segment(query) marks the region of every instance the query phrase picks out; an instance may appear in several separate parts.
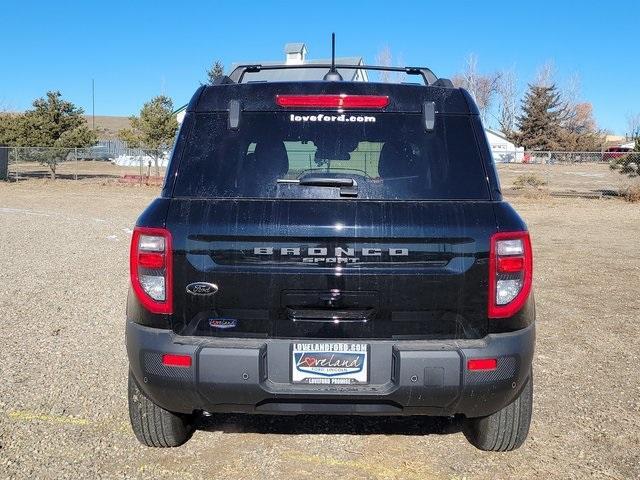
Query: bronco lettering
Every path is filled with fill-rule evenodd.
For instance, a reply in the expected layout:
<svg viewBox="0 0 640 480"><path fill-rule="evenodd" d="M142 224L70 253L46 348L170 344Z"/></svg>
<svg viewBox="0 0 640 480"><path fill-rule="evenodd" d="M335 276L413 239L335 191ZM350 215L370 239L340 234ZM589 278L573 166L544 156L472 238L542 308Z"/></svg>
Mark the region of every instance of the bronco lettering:
<svg viewBox="0 0 640 480"><path fill-rule="evenodd" d="M276 249L273 247L254 247L253 251L254 255L272 255L277 254L281 256L326 256L330 253L328 248L324 247L308 247L304 248L296 247L291 247ZM330 252L336 257L341 257L345 256L352 257L356 255L357 251L353 248L348 248L336 247ZM409 250L405 248L397 248L393 247L385 250L385 253L391 256L409 256ZM379 248L369 248L365 247L360 250L361 256L383 256L383 251Z"/></svg>

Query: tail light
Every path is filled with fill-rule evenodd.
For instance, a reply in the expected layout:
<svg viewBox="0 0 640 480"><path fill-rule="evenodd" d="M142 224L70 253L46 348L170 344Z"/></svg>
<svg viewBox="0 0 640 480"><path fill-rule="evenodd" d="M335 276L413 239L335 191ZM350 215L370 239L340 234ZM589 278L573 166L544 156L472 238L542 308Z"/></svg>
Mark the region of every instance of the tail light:
<svg viewBox="0 0 640 480"><path fill-rule="evenodd" d="M303 107L335 108L340 109L360 108L371 109L381 109L387 106L389 102L389 96L366 95L329 94L329 95L318 94L316 95L276 95L276 102L279 106L288 108Z"/></svg>
<svg viewBox="0 0 640 480"><path fill-rule="evenodd" d="M522 308L528 297L531 290L532 280L532 251L529 233L525 231L518 232L504 232L496 233L491 237L489 271L489 293L488 314L489 318L504 318L512 316Z"/></svg>
<svg viewBox="0 0 640 480"><path fill-rule="evenodd" d="M172 252L171 235L169 231L163 228L156 228L136 227L133 232L130 254L130 275L132 287L138 299L145 309L153 313L172 314Z"/></svg>
<svg viewBox="0 0 640 480"><path fill-rule="evenodd" d="M467 363L467 369L471 371L480 371L497 370L497 358L481 358L479 359L469 359Z"/></svg>
<svg viewBox="0 0 640 480"><path fill-rule="evenodd" d="M162 361L163 365L171 367L183 367L187 368L192 366L192 359L190 355L178 354L164 354L162 357Z"/></svg>

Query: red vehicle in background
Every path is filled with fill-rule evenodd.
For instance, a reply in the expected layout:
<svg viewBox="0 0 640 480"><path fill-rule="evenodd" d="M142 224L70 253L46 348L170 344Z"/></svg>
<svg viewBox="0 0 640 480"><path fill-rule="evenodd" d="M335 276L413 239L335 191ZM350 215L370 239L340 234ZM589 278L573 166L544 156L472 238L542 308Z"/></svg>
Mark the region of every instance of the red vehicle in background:
<svg viewBox="0 0 640 480"><path fill-rule="evenodd" d="M617 146L613 146L607 148L603 153L603 160L608 161L614 159L619 158L632 151L633 149L629 147Z"/></svg>

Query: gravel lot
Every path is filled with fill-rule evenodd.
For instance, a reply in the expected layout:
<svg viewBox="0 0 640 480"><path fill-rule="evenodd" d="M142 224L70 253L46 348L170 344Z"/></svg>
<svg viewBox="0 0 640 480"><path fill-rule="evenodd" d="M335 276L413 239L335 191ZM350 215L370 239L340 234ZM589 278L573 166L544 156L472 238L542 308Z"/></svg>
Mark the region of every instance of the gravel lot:
<svg viewBox="0 0 640 480"><path fill-rule="evenodd" d="M528 442L518 451L506 454L481 453L468 444L456 424L419 418L346 419L342 417L212 417L184 448L165 450L148 449L138 444L129 428L126 403L127 362L123 344L128 245L134 219L156 193L153 188L109 186L99 183L31 180L19 184L0 184L0 320L5 333L0 352L0 478L289 478L419 478L423 479L576 478L640 478L640 333L638 287L640 272L640 206L617 200L518 198L513 203L526 219L532 232L536 261L535 281L538 312L538 340L536 357L534 420Z"/></svg>
<svg viewBox="0 0 640 480"><path fill-rule="evenodd" d="M594 193L603 191L620 191L631 184L632 180L616 171L610 169L608 164L604 163L596 164L592 163L535 164L514 164L497 164L497 168L500 178L502 189L507 190L513 188L514 181L521 175L532 174L545 183L543 189L548 192L559 193Z"/></svg>

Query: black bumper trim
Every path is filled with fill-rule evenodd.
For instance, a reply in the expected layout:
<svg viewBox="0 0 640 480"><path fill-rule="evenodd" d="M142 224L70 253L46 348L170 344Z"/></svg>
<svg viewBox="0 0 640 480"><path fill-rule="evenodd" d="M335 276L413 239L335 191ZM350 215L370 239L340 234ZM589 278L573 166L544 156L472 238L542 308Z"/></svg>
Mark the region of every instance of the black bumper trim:
<svg viewBox="0 0 640 480"><path fill-rule="evenodd" d="M288 414L427 415L446 415L463 414L469 417L483 416L493 413L507 405L513 400L529 376L533 355L535 339L535 325L513 332L488 335L482 340L418 341L366 340L370 347L370 384L361 386L313 385L294 385L290 383L290 340L232 339L207 339L177 336L172 331L147 327L127 321L126 340L131 370L144 391L155 403L170 411L188 413L195 411ZM194 364L189 368L165 367L160 360L163 353L190 354ZM466 371L467 358L498 358L498 369L486 372Z"/></svg>

